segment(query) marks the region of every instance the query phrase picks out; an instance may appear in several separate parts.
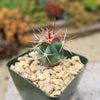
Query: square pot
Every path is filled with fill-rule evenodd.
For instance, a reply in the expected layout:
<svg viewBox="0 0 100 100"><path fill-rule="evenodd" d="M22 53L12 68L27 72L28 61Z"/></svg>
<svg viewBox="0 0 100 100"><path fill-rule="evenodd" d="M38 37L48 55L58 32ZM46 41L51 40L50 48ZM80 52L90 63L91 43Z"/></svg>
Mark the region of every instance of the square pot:
<svg viewBox="0 0 100 100"><path fill-rule="evenodd" d="M71 97L75 91L77 87L77 85L84 70L88 61L88 60L87 58L83 56L72 52L72 56L66 49L64 53L65 57L67 55L68 58L71 58L73 56L79 56L81 61L84 65L84 66L80 71L75 77L64 90L59 96L53 97L50 96L43 91L34 84L20 75L16 72L10 68L11 63L12 64L16 64L14 63L16 62L18 57L22 56L29 53L31 51L28 51L14 58L9 61L8 60L7 66L10 73L15 84L15 85L23 99L24 100L70 100Z"/></svg>

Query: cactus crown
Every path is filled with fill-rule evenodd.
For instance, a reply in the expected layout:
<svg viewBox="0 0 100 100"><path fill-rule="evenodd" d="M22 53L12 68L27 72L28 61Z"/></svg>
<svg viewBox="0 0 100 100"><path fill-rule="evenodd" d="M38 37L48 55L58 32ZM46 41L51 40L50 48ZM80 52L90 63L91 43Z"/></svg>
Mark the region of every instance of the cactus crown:
<svg viewBox="0 0 100 100"><path fill-rule="evenodd" d="M48 28L46 28L46 32L43 28L42 31L38 29L38 30L41 34L41 37L38 36L34 29L33 28L34 33L37 38L38 39L32 42L34 43L38 43L35 47L34 49L38 52L38 57L39 61L43 63L44 65L49 66L53 66L57 64L58 64L60 59L64 58L64 45L66 48L66 43L71 39L73 38L71 38L67 40L65 40L66 36L66 31L64 36L62 40L61 36L62 38L62 33L60 32L56 32L55 34L55 20L54 23L54 27L52 32L51 32L48 24ZM45 34L46 33L48 34Z"/></svg>

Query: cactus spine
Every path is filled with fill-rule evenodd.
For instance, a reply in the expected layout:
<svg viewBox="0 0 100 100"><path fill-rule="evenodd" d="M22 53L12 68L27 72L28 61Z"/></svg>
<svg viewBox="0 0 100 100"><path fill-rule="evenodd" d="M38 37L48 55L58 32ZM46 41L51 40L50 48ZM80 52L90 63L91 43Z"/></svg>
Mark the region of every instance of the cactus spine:
<svg viewBox="0 0 100 100"><path fill-rule="evenodd" d="M57 64L58 64L60 59L64 58L64 48L63 48L65 45L71 38L66 41L65 42L66 35L66 31L65 34L63 41L62 39L59 39L62 37L62 33L57 32L56 34L55 31L55 21L54 24L53 32L50 32L50 29L48 24L47 33L48 33L47 35L43 33L45 33L45 31L43 28L41 32L38 28L38 30L41 34L41 40L40 38L37 34L33 28L34 33L37 37L38 41L33 41L34 43L38 43L35 50L38 52L38 57L39 61L41 61L44 65L49 66L53 66Z"/></svg>

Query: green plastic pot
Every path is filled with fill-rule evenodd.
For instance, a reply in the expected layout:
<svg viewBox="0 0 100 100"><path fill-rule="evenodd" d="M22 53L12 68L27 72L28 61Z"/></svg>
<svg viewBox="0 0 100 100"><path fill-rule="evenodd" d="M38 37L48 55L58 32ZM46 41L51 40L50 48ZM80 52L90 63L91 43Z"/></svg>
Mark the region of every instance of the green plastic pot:
<svg viewBox="0 0 100 100"><path fill-rule="evenodd" d="M50 96L43 91L35 85L26 79L22 77L22 76L18 74L10 68L11 63L12 64L16 64L14 63L16 62L18 57L22 56L29 53L29 51L26 52L10 60L7 64L8 69L11 75L16 87L18 90L20 94L23 99L24 100L70 100L71 97L74 93L76 91L77 85L84 70L88 61L86 57L83 56L72 52L72 56L67 50L65 50L64 55L67 55L68 58L72 58L71 57L76 55L80 57L81 61L84 65L84 66L81 70L76 76L64 90L59 96L53 97Z"/></svg>

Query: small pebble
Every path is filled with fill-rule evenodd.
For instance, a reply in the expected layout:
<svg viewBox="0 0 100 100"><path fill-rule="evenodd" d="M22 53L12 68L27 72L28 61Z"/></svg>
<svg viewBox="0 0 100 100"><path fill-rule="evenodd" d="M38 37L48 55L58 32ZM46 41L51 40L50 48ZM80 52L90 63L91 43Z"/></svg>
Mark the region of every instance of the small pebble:
<svg viewBox="0 0 100 100"><path fill-rule="evenodd" d="M62 66L56 66L52 69L57 72L61 72L62 68Z"/></svg>
<svg viewBox="0 0 100 100"><path fill-rule="evenodd" d="M46 77L42 74L38 74L40 75L37 75L37 78L41 81L45 80Z"/></svg>
<svg viewBox="0 0 100 100"><path fill-rule="evenodd" d="M11 69L15 70L13 69L15 69L15 66L13 65L11 65Z"/></svg>

